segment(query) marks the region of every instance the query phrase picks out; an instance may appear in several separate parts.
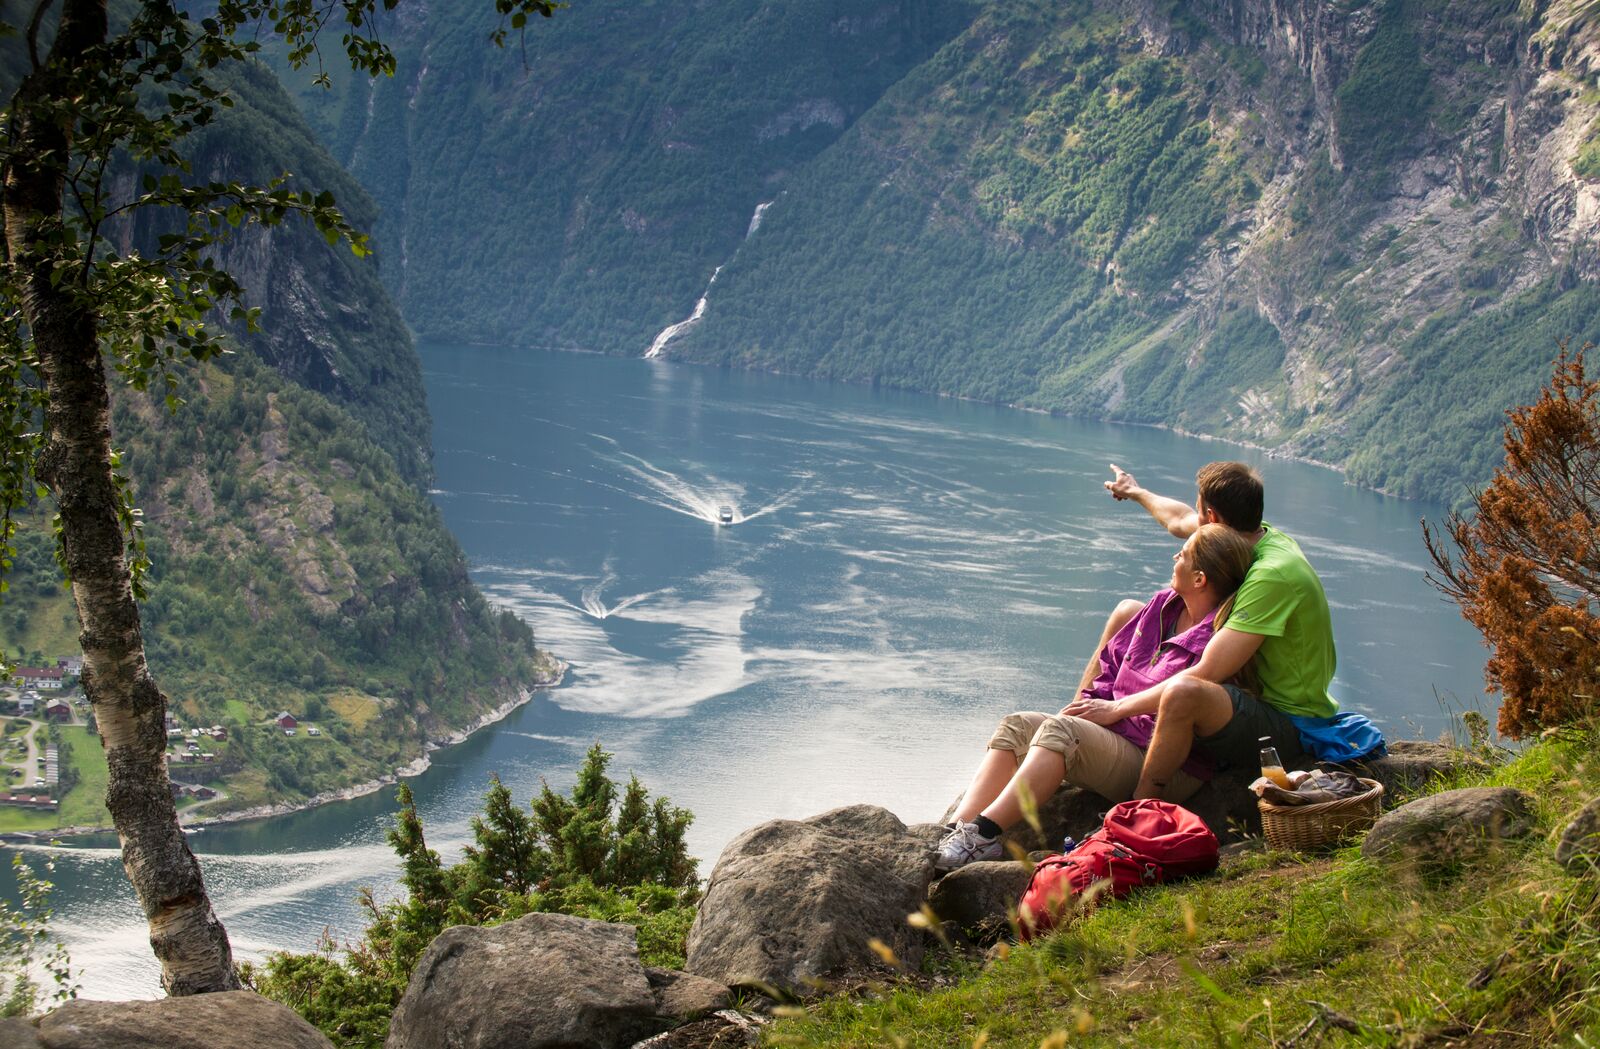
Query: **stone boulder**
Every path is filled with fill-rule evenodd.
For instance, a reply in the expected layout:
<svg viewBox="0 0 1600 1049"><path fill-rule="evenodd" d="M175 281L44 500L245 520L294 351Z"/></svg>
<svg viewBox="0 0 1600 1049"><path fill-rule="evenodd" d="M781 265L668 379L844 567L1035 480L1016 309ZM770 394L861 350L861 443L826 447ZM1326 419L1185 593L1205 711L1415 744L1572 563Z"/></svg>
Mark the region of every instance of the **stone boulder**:
<svg viewBox="0 0 1600 1049"><path fill-rule="evenodd" d="M333 1049L321 1032L285 1006L248 991L233 991L146 1001L118 1002L74 1000L43 1016L37 1024L38 1044L47 1049Z"/></svg>
<svg viewBox="0 0 1600 1049"><path fill-rule="evenodd" d="M1593 872L1600 863L1600 796L1584 806L1564 830L1557 845L1556 859L1570 874L1579 875Z"/></svg>
<svg viewBox="0 0 1600 1049"><path fill-rule="evenodd" d="M982 943L998 938L1008 929L1011 917L1031 877L1031 869L1023 863L1014 861L990 861L971 863L948 874L935 883L929 897L929 906L942 921L952 922L973 940Z"/></svg>
<svg viewBox="0 0 1600 1049"><path fill-rule="evenodd" d="M731 990L724 984L685 972L647 966L646 971L648 981L656 1001L656 1011L659 1016L677 1021L685 1021L728 1008L731 1003Z"/></svg>
<svg viewBox="0 0 1600 1049"><path fill-rule="evenodd" d="M43 1044L40 1040L37 1028L29 1022L16 1018L0 1019L0 1047L7 1049L43 1049Z"/></svg>
<svg viewBox="0 0 1600 1049"><path fill-rule="evenodd" d="M858 804L804 820L774 820L746 831L729 843L716 863L688 938L686 970L731 985L764 985L790 993L811 993L831 973L866 966L879 960L869 942L875 938L888 946L903 963L915 969L924 953L924 934L907 924L907 916L921 907L933 875L933 850L941 830L932 824L910 829L886 809Z"/></svg>
<svg viewBox="0 0 1600 1049"><path fill-rule="evenodd" d="M444 931L426 948L392 1020L386 1049L620 1049L661 1030L656 999L638 955L633 927L562 915L538 913L489 928L457 926Z"/></svg>
<svg viewBox="0 0 1600 1049"><path fill-rule="evenodd" d="M1424 870L1448 868L1452 864L1474 858L1496 842L1524 837L1533 831L1535 825L1533 797L1515 788L1479 787L1447 791L1417 799L1382 816L1367 835L1362 845L1362 855L1388 863L1401 862Z"/></svg>
<svg viewBox="0 0 1600 1049"><path fill-rule="evenodd" d="M1394 804L1394 799L1427 786L1441 777L1464 771L1488 771L1487 763L1461 748L1437 742L1397 740L1389 743L1384 757L1345 766L1357 775L1377 780L1385 787L1385 804Z"/></svg>

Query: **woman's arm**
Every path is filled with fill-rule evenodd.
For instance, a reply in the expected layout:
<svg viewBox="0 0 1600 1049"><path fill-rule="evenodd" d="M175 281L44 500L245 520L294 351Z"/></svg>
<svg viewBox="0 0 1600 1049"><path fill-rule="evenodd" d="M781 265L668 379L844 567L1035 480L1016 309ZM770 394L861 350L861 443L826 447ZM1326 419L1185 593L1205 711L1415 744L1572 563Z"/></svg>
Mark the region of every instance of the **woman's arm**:
<svg viewBox="0 0 1600 1049"><path fill-rule="evenodd" d="M1241 670L1260 647L1264 637L1224 627L1213 636L1196 664L1140 692L1116 700L1082 696L1062 709L1062 715L1081 717L1096 724L1106 725L1136 714L1157 712L1162 691L1168 682L1176 678L1188 676L1219 684L1228 680Z"/></svg>

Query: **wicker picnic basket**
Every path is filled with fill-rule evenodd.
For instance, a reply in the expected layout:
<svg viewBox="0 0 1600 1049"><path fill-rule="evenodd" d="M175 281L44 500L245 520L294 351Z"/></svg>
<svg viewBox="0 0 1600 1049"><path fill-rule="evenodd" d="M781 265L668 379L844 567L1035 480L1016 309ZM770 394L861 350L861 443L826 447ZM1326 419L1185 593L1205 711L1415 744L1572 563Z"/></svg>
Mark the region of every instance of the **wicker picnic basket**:
<svg viewBox="0 0 1600 1049"><path fill-rule="evenodd" d="M1377 781L1361 777L1360 782L1369 788L1362 794L1320 803L1298 806L1277 805L1263 798L1258 800L1265 839L1270 848L1282 850L1308 850L1332 845L1372 827L1380 814L1384 787Z"/></svg>

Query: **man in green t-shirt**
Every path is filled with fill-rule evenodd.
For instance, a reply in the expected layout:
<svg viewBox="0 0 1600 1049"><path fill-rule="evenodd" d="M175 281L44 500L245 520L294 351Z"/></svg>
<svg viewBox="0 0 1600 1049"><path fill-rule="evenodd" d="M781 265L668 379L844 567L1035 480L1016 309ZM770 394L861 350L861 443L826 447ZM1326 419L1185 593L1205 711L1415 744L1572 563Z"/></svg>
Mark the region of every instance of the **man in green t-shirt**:
<svg viewBox="0 0 1600 1049"><path fill-rule="evenodd" d="M1255 559L1225 619L1219 615L1217 631L1197 665L1139 694L1115 701L1077 699L1061 711L1105 725L1136 713L1156 713L1156 726L1134 798L1159 797L1169 778L1197 744L1225 765L1247 766L1257 761L1261 737L1270 737L1286 761L1302 752L1291 715L1330 717L1338 708L1327 692L1336 664L1329 608L1321 583L1295 541L1262 520L1264 496L1260 474L1243 463L1221 462L1205 465L1197 474L1197 500L1193 506L1142 489L1132 476L1113 464L1114 479L1104 485L1116 499L1136 501L1173 535L1185 539L1204 523L1222 523L1255 543ZM1106 628L1111 633L1121 626L1122 606ZM1238 683L1241 676L1252 684L1249 690Z"/></svg>

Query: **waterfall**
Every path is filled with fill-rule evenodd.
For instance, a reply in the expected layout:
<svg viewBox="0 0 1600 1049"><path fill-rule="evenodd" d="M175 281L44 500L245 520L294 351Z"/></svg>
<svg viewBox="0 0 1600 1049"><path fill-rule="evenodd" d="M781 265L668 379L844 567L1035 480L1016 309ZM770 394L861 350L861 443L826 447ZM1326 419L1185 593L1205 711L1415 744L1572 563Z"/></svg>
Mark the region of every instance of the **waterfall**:
<svg viewBox="0 0 1600 1049"><path fill-rule="evenodd" d="M702 319L706 309L709 294L726 262L715 269L702 295L697 301L690 316L684 320L667 327L658 334L645 354L645 359L658 358L669 342L696 324ZM759 230L764 213L776 200L758 204L750 220L744 240L747 240ZM733 258L736 258L738 252L736 248Z"/></svg>
<svg viewBox="0 0 1600 1049"><path fill-rule="evenodd" d="M704 292L697 302L690 316L684 320L669 326L659 333L644 356L647 359L656 358L671 340L700 321L706 309L708 296L723 266L719 266L713 273Z"/></svg>

